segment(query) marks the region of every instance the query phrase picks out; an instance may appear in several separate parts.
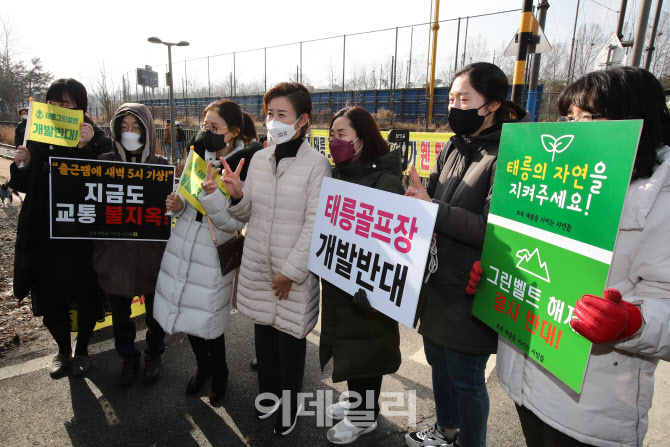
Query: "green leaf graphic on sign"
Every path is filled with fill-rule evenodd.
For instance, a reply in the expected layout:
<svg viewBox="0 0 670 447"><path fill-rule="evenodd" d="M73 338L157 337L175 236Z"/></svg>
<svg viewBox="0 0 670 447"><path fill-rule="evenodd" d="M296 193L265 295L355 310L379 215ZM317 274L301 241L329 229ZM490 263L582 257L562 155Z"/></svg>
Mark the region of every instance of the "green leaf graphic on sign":
<svg viewBox="0 0 670 447"><path fill-rule="evenodd" d="M36 113L36 117L39 119L42 119L43 117L43 112L40 110L39 109Z"/></svg>
<svg viewBox="0 0 670 447"><path fill-rule="evenodd" d="M540 256L538 247L532 253L527 249L522 249L516 252L516 257L520 259L516 266L520 269L532 275L549 283L551 283L546 262L542 262Z"/></svg>
<svg viewBox="0 0 670 447"><path fill-rule="evenodd" d="M572 142L574 138L574 135L567 135L557 138L547 134L543 134L541 137L542 139L542 143L546 151L552 153L552 163L556 153L560 153L566 150Z"/></svg>

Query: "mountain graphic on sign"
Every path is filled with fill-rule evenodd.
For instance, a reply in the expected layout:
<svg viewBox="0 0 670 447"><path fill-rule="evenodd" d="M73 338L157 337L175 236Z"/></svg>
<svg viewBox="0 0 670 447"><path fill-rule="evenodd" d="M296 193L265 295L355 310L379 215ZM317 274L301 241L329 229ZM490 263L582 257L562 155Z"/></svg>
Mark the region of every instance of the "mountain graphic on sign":
<svg viewBox="0 0 670 447"><path fill-rule="evenodd" d="M536 248L532 253L527 249L522 249L516 252L516 257L520 259L516 266L520 269L549 283L550 283L550 278L546 262L542 262L540 256L539 249Z"/></svg>

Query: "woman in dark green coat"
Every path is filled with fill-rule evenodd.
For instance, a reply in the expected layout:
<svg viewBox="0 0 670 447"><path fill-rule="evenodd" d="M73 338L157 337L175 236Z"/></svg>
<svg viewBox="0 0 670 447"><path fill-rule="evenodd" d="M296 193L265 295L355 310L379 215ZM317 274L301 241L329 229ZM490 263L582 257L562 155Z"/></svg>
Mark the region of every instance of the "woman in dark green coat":
<svg viewBox="0 0 670 447"><path fill-rule="evenodd" d="M379 412L379 397L383 376L397 371L401 363L398 323L368 306L367 299L358 300L327 281L322 280L322 306L320 348L320 360L322 370L332 357L334 363L333 382L347 381L349 392L353 394L348 402L339 402L328 407L326 411L331 418L341 421L328 431L327 437L330 442L337 444L350 443L361 435L371 432L377 427L376 418ZM330 123L330 153L335 165L332 172L333 178L402 195L404 191L401 183L402 161L400 150L389 151L389 146L380 134L379 128L370 113L360 107L349 107L339 110ZM371 391L374 402L369 402L366 397Z"/></svg>

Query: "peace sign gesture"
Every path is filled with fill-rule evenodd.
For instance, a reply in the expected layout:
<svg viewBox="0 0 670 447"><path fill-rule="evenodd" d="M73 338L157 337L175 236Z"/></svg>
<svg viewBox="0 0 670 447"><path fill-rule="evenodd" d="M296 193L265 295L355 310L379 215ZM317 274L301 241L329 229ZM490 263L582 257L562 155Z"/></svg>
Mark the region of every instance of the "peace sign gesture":
<svg viewBox="0 0 670 447"><path fill-rule="evenodd" d="M209 160L207 168L206 181L202 183L202 186L208 195L212 193L218 189L218 184L217 186L216 178L221 169L217 168L212 172L212 160Z"/></svg>
<svg viewBox="0 0 670 447"><path fill-rule="evenodd" d="M236 200L240 200L243 197L242 182L240 178L240 173L245 162L244 158L241 159L236 170L233 171L228 164L224 157L219 158L225 167L221 177L231 197Z"/></svg>

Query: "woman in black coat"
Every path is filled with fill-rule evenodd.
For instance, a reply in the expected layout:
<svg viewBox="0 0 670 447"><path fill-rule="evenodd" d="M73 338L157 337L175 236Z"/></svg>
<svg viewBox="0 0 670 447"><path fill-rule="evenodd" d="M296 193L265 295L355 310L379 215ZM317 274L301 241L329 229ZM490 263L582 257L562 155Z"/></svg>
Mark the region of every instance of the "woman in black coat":
<svg viewBox="0 0 670 447"><path fill-rule="evenodd" d="M353 302L353 297L327 281L322 280L322 306L320 348L321 369L333 358L333 381L338 382L346 380L351 397L350 401L337 403L326 408L328 417L342 420L327 432L327 438L332 443L343 444L352 442L360 436L374 430L377 426L376 419L379 413L379 398L383 376L397 371L401 363L398 322L371 308L365 298L360 305ZM335 165L333 169L333 178L398 194L405 193L401 183L402 161L400 150L390 151L370 113L360 107L350 107L339 110L330 123L330 153ZM346 415L356 412L355 424ZM372 392L373 402L368 402L367 397Z"/></svg>
<svg viewBox="0 0 670 447"><path fill-rule="evenodd" d="M31 293L34 316L44 316L44 323L58 345L59 351L52 362L49 372L53 378L61 377L72 363L73 376L83 376L91 365L88 355L88 344L96 322L101 313L100 296L95 273L92 267L92 242L85 240L50 240L49 177L50 168L49 157L62 157L88 159L97 159L100 154L112 151L112 142L86 113L88 100L85 86L73 79L58 79L50 86L46 94L46 100L49 104L83 111L85 117L80 129L81 139L77 147L56 146L28 140L27 146L19 146L10 169L13 188L26 194L18 222L14 272L14 293L20 301ZM74 360L71 358L72 350L70 335L71 329L77 330L78 334ZM78 310L77 329L71 328L70 309Z"/></svg>

